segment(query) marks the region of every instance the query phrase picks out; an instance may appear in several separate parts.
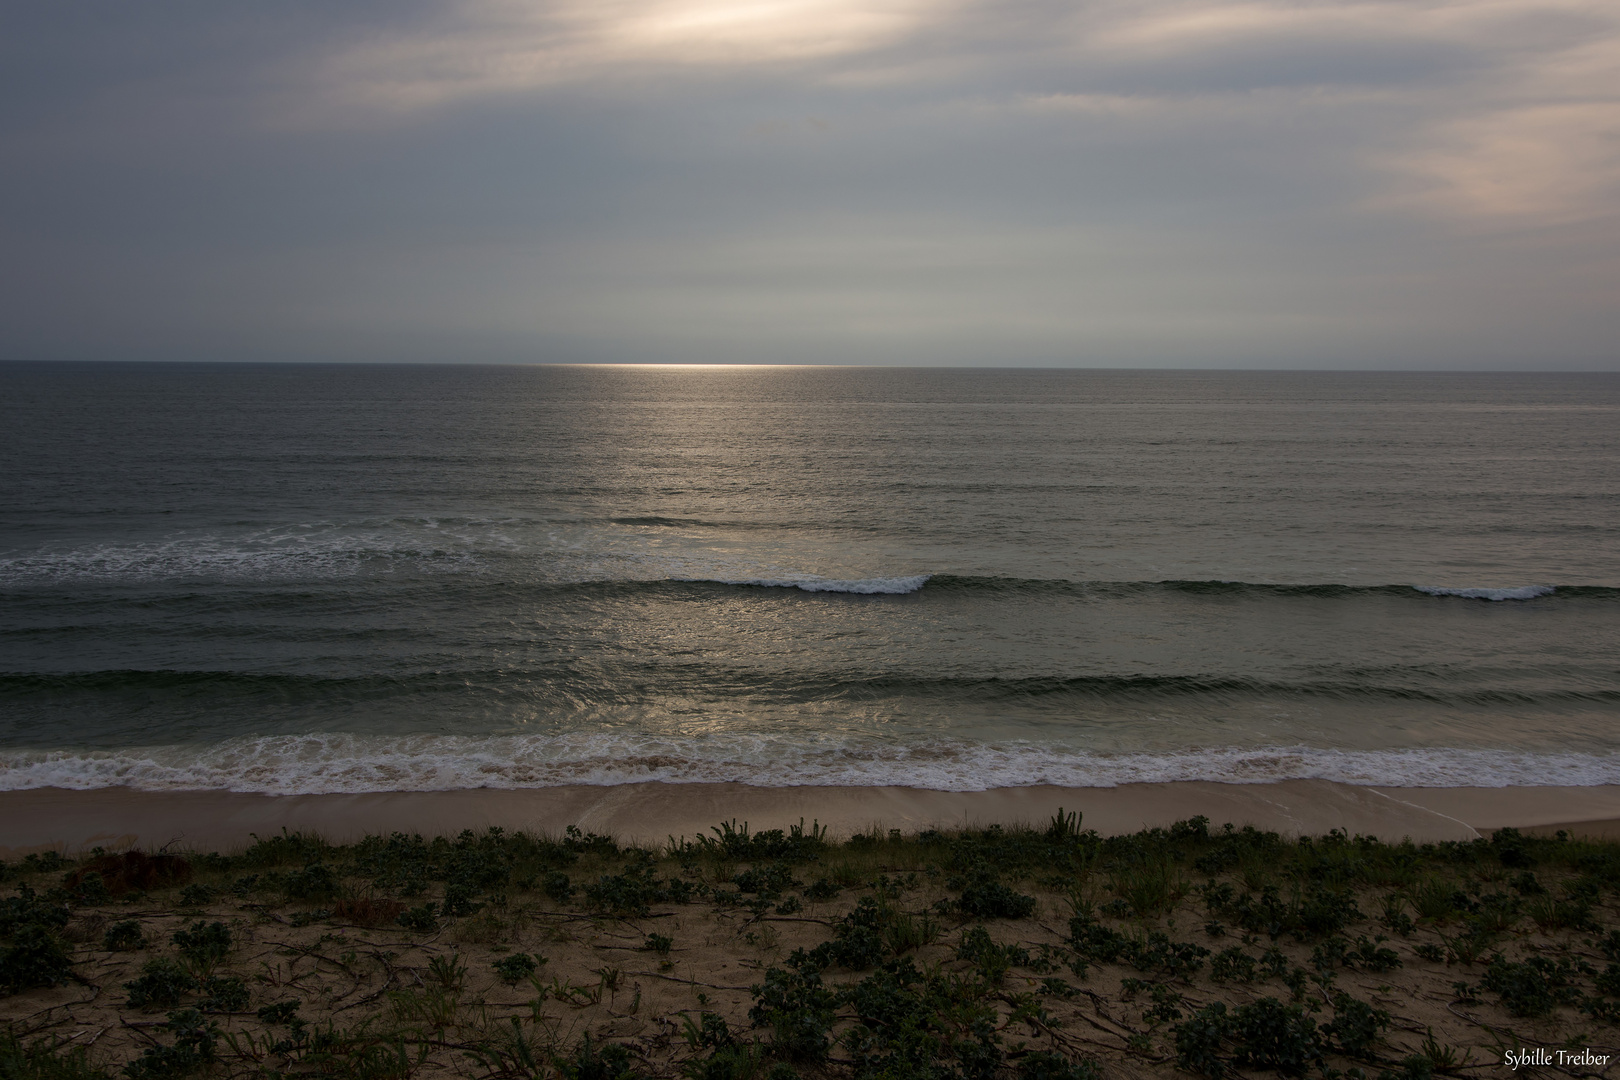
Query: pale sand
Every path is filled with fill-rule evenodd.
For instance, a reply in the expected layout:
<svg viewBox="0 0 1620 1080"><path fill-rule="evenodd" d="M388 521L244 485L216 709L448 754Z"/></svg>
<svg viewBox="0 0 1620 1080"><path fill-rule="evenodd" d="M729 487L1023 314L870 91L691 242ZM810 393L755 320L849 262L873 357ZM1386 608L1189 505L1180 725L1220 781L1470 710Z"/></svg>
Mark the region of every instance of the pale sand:
<svg viewBox="0 0 1620 1080"><path fill-rule="evenodd" d="M1375 788L1302 780L1244 785L1198 782L1123 785L1115 788L1027 787L956 793L897 787L760 788L739 784L632 784L609 787L575 786L518 791L480 790L341 795L275 796L213 792L144 792L127 789L0 791L0 859L50 848L73 854L97 846L230 851L283 828L318 832L334 842L348 842L368 833L402 832L441 836L492 825L557 833L570 824L630 841L661 842L670 835L707 835L711 826L733 818L758 830L817 820L839 837L876 826L910 832L930 827L1048 822L1059 807L1083 812L1083 825L1111 835L1205 814L1213 823L1251 824L1291 835L1320 834L1335 828L1390 840L1470 839L1501 826L1560 828L1595 835L1615 835L1620 812L1620 786L1509 788Z"/></svg>

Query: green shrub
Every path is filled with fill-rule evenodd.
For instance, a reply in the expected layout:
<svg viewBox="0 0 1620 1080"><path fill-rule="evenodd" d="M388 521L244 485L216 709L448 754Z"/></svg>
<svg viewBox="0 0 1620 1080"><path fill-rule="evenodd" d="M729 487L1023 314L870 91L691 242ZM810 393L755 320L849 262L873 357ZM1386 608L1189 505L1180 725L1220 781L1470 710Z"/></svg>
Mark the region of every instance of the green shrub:
<svg viewBox="0 0 1620 1080"><path fill-rule="evenodd" d="M1544 895L1532 899L1525 905L1526 911L1539 928L1545 932L1569 928L1582 929L1596 929L1591 917L1591 904L1583 899L1566 899L1560 900Z"/></svg>
<svg viewBox="0 0 1620 1080"><path fill-rule="evenodd" d="M732 880L739 892L756 894L771 899L778 899L786 889L803 885L793 877L790 866L782 862L754 867L736 874Z"/></svg>
<svg viewBox="0 0 1620 1080"><path fill-rule="evenodd" d="M1441 924L1460 914L1466 914L1475 906L1466 893L1447 880L1432 877L1423 881L1410 892L1410 901L1420 920Z"/></svg>
<svg viewBox="0 0 1620 1080"><path fill-rule="evenodd" d="M70 913L66 906L53 900L39 897L28 885L23 884L16 895L0 899L0 936L10 936L26 925L37 924L49 930L60 931L68 922Z"/></svg>
<svg viewBox="0 0 1620 1080"><path fill-rule="evenodd" d="M68 876L67 885L72 902L80 905L95 906L108 904L113 900L101 872L90 870L79 876L77 882L73 881L73 875Z"/></svg>
<svg viewBox="0 0 1620 1080"><path fill-rule="evenodd" d="M765 1070L764 1051L757 1043L729 1043L713 1051L707 1058L691 1058L683 1065L682 1074L692 1080L755 1080L763 1075ZM797 1076L786 1063L778 1063L778 1067L787 1069L787 1076ZM783 1075L775 1070L771 1070L773 1075Z"/></svg>
<svg viewBox="0 0 1620 1080"><path fill-rule="evenodd" d="M128 994L128 1004L133 1007L148 1010L178 1006L185 995L197 988L197 980L172 958L161 957L148 960L142 967L140 977L123 985Z"/></svg>
<svg viewBox="0 0 1620 1080"><path fill-rule="evenodd" d="M1468 922L1487 934L1499 934L1508 931L1520 915L1520 903L1517 898L1501 893L1493 893L1480 898L1478 910L1468 918Z"/></svg>
<svg viewBox="0 0 1620 1080"><path fill-rule="evenodd" d="M285 876L283 889L288 899L295 901L327 901L335 898L339 891L339 882L331 870L324 863L314 862Z"/></svg>
<svg viewBox="0 0 1620 1080"><path fill-rule="evenodd" d="M1203 1075L1213 1080L1220 1080L1226 1074L1226 1061L1221 1052L1228 1033L1229 1021L1228 1012L1224 1003L1217 1001L1196 1012L1186 1021L1175 1026L1173 1030L1177 1064L1180 1068Z"/></svg>
<svg viewBox="0 0 1620 1080"><path fill-rule="evenodd" d="M807 828L802 820L787 830L767 830L752 834L746 821L739 827L734 819L710 828L715 837L703 837L671 844L669 853L677 855L708 854L738 861L765 861L796 862L813 861L829 848L826 828L814 822Z"/></svg>
<svg viewBox="0 0 1620 1080"><path fill-rule="evenodd" d="M402 927L417 933L431 933L439 929L436 913L436 905L430 902L407 910L398 915L396 920Z"/></svg>
<svg viewBox="0 0 1620 1080"><path fill-rule="evenodd" d="M1255 959L1238 947L1234 946L1215 955L1210 962L1212 980L1218 982L1228 982L1251 983L1258 977Z"/></svg>
<svg viewBox="0 0 1620 1080"><path fill-rule="evenodd" d="M498 977L506 985L514 985L530 976L538 968L540 961L526 953L516 953L503 958L492 965Z"/></svg>
<svg viewBox="0 0 1620 1080"><path fill-rule="evenodd" d="M1485 974L1483 985L1500 996L1503 1005L1511 1013L1518 1016L1537 1017L1549 1015L1558 1004L1574 1004L1579 998L1577 976L1584 973L1569 958L1555 962L1543 956L1533 956L1522 962L1512 962L1499 955L1494 957Z"/></svg>
<svg viewBox="0 0 1620 1080"><path fill-rule="evenodd" d="M26 1045L15 1034L0 1031L0 1076L7 1080L108 1080L107 1070L91 1064L89 1047L78 1045L63 1046L59 1041L42 1039Z"/></svg>
<svg viewBox="0 0 1620 1080"><path fill-rule="evenodd" d="M1178 1066L1217 1080L1225 1075L1229 1067L1273 1070L1287 1076L1302 1076L1312 1065L1320 1066L1328 1046L1315 1024L1298 1005L1287 1005L1267 996L1228 1013L1224 1003L1214 1002L1174 1028ZM1222 1055L1227 1046L1231 1047L1230 1055Z"/></svg>
<svg viewBox="0 0 1620 1080"><path fill-rule="evenodd" d="M854 1059L857 1077L961 1076L990 1078L1003 1064L1004 1057L995 1028L995 1010L990 999L976 983L953 980L937 972L924 977L909 958L890 963L838 996L856 1013L856 1021L841 1040Z"/></svg>
<svg viewBox="0 0 1620 1080"><path fill-rule="evenodd" d="M250 999L249 992L241 979L233 977L221 977L215 976L203 981L200 988L204 996L198 1007L204 1012L235 1013L247 1011Z"/></svg>
<svg viewBox="0 0 1620 1080"><path fill-rule="evenodd" d="M1513 869L1527 869L1536 865L1537 860L1532 852L1529 840L1514 828L1502 828L1491 835L1490 843L1503 867Z"/></svg>
<svg viewBox="0 0 1620 1080"><path fill-rule="evenodd" d="M197 968L207 969L217 964L229 953L232 942L230 931L223 923L217 921L206 924L200 920L193 923L190 928L177 931L172 936L173 943L178 947L182 957Z"/></svg>
<svg viewBox="0 0 1620 1080"><path fill-rule="evenodd" d="M1021 947L1014 944L1001 945L992 940L984 926L975 926L962 932L955 955L956 959L972 961L985 982L992 985L999 984L1013 966L1028 967L1031 961L1029 953Z"/></svg>
<svg viewBox="0 0 1620 1080"><path fill-rule="evenodd" d="M1145 918L1160 915L1171 909L1187 891L1181 872L1167 852L1144 853L1140 858L1110 872L1110 885L1116 895L1128 905L1132 913Z"/></svg>
<svg viewBox="0 0 1620 1080"><path fill-rule="evenodd" d="M1382 1070L1378 1075L1378 1080L1430 1080L1433 1076L1433 1063L1425 1055L1410 1055L1402 1060L1400 1070Z"/></svg>
<svg viewBox="0 0 1620 1080"><path fill-rule="evenodd" d="M1032 915L1036 906L1036 898L1016 892L988 875L981 874L966 882L959 897L952 905L955 910L968 917L982 919L995 918L1022 919Z"/></svg>
<svg viewBox="0 0 1620 1080"><path fill-rule="evenodd" d="M1028 1054L1019 1062L1018 1080L1102 1080L1102 1075L1096 1066L1089 1062L1072 1060L1048 1051L1035 1051Z"/></svg>
<svg viewBox="0 0 1620 1080"><path fill-rule="evenodd" d="M197 1071L213 1061L219 1030L194 1008L169 1013L166 1027L174 1034L174 1043L147 1048L141 1056L124 1067L124 1073L128 1080L167 1080Z"/></svg>
<svg viewBox="0 0 1620 1080"><path fill-rule="evenodd" d="M928 914L913 915L897 911L891 916L883 930L885 945L892 954L900 955L931 944L939 934L939 924Z"/></svg>
<svg viewBox="0 0 1620 1080"><path fill-rule="evenodd" d="M829 1035L835 1018L836 996L822 984L819 972L814 966L802 963L802 954L796 953L801 962L788 969L773 967L766 970L764 984L753 987L755 1002L748 1015L756 1027L770 1027L773 1036L770 1048L773 1055L789 1060L819 1062L826 1058L830 1043Z"/></svg>
<svg viewBox="0 0 1620 1080"><path fill-rule="evenodd" d="M596 884L585 886L586 902L594 908L618 915L644 917L650 913L650 905L655 902L688 902L694 891L691 883L678 878L660 879L655 875L653 865L649 863L632 863L617 875L602 875Z"/></svg>
<svg viewBox="0 0 1620 1080"><path fill-rule="evenodd" d="M289 833L284 827L281 834L263 839L252 833L256 843L234 861L240 866L255 868L288 865L310 865L331 851L329 844L322 838L311 834Z"/></svg>
<svg viewBox="0 0 1620 1080"><path fill-rule="evenodd" d="M1347 1056L1361 1058L1371 1058L1373 1047L1389 1024L1390 1016L1386 1011L1377 1009L1365 1002L1341 993L1334 1001L1335 1018L1322 1028L1323 1033L1334 1047Z"/></svg>
<svg viewBox="0 0 1620 1080"><path fill-rule="evenodd" d="M1349 890L1339 891L1314 888L1308 890L1298 906L1291 930L1300 938L1319 938L1339 933L1353 920L1363 917Z"/></svg>
<svg viewBox="0 0 1620 1080"><path fill-rule="evenodd" d="M9 992L62 985L72 977L72 960L67 947L46 925L31 923L16 929L11 946L0 950L0 987Z"/></svg>
<svg viewBox="0 0 1620 1080"><path fill-rule="evenodd" d="M179 897L180 904L189 907L200 907L208 905L216 898L217 892L214 888L201 884L191 884L183 888Z"/></svg>
<svg viewBox="0 0 1620 1080"><path fill-rule="evenodd" d="M1100 963L1114 963L1131 951L1132 943L1126 936L1104 925L1088 914L1080 914L1070 918L1070 943L1079 957L1084 960Z"/></svg>
<svg viewBox="0 0 1620 1080"><path fill-rule="evenodd" d="M286 1025L290 1023L296 1018L296 1014L302 1003L300 1000L294 999L260 1007L256 1014L259 1020L269 1025Z"/></svg>
<svg viewBox="0 0 1620 1080"><path fill-rule="evenodd" d="M587 1032L580 1046L572 1057L555 1061L559 1076L565 1080L629 1080L645 1075L633 1066L629 1050L622 1045L611 1043L594 1043Z"/></svg>
<svg viewBox="0 0 1620 1080"><path fill-rule="evenodd" d="M825 877L819 877L803 890L803 895L808 899L816 901L824 901L832 899L841 892L841 887Z"/></svg>
<svg viewBox="0 0 1620 1080"><path fill-rule="evenodd" d="M1163 931L1151 931L1142 939L1131 939L1127 955L1131 962L1138 970L1146 972L1160 972L1171 975L1185 977L1200 969L1211 951L1194 943L1173 941Z"/></svg>
<svg viewBox="0 0 1620 1080"><path fill-rule="evenodd" d="M132 919L118 922L108 928L103 937L103 947L109 951L134 951L144 948L147 943L140 923Z"/></svg>
<svg viewBox="0 0 1620 1080"><path fill-rule="evenodd" d="M1312 1064L1320 1064L1326 1048L1314 1021L1304 1015L1299 1005L1287 1005L1268 997L1240 1007L1232 1013L1231 1033L1235 1046L1233 1060L1240 1068L1271 1069L1287 1076L1301 1076Z"/></svg>
<svg viewBox="0 0 1620 1080"><path fill-rule="evenodd" d="M474 891L470 885L452 880L445 888L442 912L446 917L463 917L471 915L482 909L483 905L473 901Z"/></svg>
<svg viewBox="0 0 1620 1080"><path fill-rule="evenodd" d="M1378 973L1387 972L1403 965L1399 956L1394 950L1381 946L1382 936L1375 941L1362 936L1353 944L1339 936L1332 936L1313 948L1311 960L1313 966L1319 971L1326 971L1338 966Z"/></svg>
<svg viewBox="0 0 1620 1080"><path fill-rule="evenodd" d="M809 952L808 960L820 968L840 966L855 970L866 970L880 964L888 952L884 929L891 912L878 906L871 897L861 897L854 909L839 919L834 928L834 939L818 945Z"/></svg>
<svg viewBox="0 0 1620 1080"><path fill-rule="evenodd" d="M1122 981L1123 996L1127 1001L1146 990L1151 1003L1144 1011L1144 1019L1154 1023L1180 1021L1182 1017L1181 1007L1186 1003L1180 994L1167 984L1130 978Z"/></svg>
<svg viewBox="0 0 1620 1080"><path fill-rule="evenodd" d="M544 875L541 884L542 891L549 897L559 903L565 903L572 899L575 888L571 883L568 875L559 871L550 871Z"/></svg>

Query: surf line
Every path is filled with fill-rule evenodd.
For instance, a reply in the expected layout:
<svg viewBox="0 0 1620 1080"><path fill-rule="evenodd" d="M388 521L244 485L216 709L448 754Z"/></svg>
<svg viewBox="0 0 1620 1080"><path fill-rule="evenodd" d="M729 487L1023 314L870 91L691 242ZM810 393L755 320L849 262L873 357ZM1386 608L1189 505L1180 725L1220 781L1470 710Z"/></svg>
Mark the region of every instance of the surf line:
<svg viewBox="0 0 1620 1080"><path fill-rule="evenodd" d="M1366 790L1403 806L1418 810L1456 823L1469 830L1477 840L1482 838L1482 834L1473 826L1467 822L1432 809L1394 797L1385 792L1369 786Z"/></svg>

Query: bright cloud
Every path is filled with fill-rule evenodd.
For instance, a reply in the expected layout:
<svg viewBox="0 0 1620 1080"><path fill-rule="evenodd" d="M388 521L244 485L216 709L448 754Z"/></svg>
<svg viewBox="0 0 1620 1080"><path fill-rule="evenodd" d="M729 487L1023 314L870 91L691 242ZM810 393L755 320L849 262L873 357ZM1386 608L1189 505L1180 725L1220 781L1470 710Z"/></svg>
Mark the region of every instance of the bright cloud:
<svg viewBox="0 0 1620 1080"><path fill-rule="evenodd" d="M866 3L855 0L602 0L586 3L536 3L517 0L461 0L423 26L369 40L335 53L321 68L319 85L336 95L341 104L410 110L490 95L509 95L551 87L565 82L622 76L626 71L644 67L707 68L756 67L844 57L898 41L922 25L932 6L924 0Z"/></svg>
<svg viewBox="0 0 1620 1080"><path fill-rule="evenodd" d="M987 363L1614 366L1620 313L1620 9L1610 0L419 0L358 0L353 5L121 6L88 23L46 4L17 13L0 39L0 252L0 350L9 355L383 359L759 360Z"/></svg>
<svg viewBox="0 0 1620 1080"><path fill-rule="evenodd" d="M625 83L692 77L747 76L789 85L873 85L861 76L882 73L885 93L918 92L981 105L987 93L1007 103L1167 122L1271 122L1290 111L1300 118L1356 100L1377 107L1383 128L1360 155L1368 174L1396 178L1366 202L1455 218L1560 223L1611 212L1620 164L1620 8L1578 0L1530 5L1518 0L1460 0L1432 3L1151 0L1088 5L990 4L933 0L600 0L592 3L462 0L417 23L330 50L318 63L298 113L306 123L357 122L356 114L399 118L483 100L520 98L569 86L621 91Z"/></svg>

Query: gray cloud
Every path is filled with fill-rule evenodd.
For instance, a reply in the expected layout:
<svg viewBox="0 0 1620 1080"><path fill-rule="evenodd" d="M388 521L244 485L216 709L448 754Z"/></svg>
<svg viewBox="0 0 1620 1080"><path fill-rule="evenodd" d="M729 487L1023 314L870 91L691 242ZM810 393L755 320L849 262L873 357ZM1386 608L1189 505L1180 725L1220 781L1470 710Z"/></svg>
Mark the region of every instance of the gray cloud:
<svg viewBox="0 0 1620 1080"><path fill-rule="evenodd" d="M480 0L446 5L164 5L75 18L59 7L10 14L0 38L0 291L0 354L21 358L537 360L1289 366L1615 367L1620 321L1620 16L1605 4L1483 0L1422 5L1161 0L1127 4L627 0L586 4Z"/></svg>

